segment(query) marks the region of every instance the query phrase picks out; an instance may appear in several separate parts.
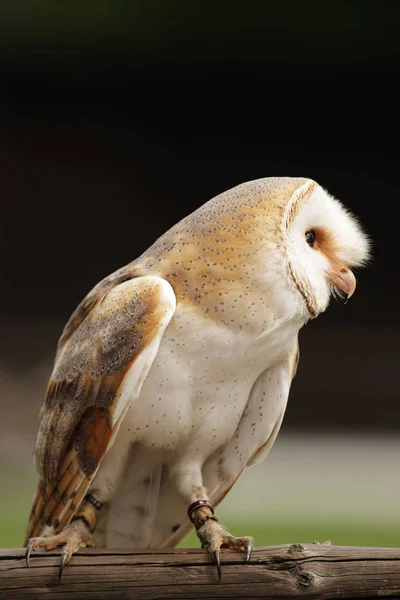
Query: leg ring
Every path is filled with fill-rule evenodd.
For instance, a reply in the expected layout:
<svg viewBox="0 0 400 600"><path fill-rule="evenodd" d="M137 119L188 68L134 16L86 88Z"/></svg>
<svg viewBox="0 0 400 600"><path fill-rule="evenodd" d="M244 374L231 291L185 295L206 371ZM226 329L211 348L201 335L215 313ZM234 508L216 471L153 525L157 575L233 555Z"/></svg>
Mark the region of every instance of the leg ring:
<svg viewBox="0 0 400 600"><path fill-rule="evenodd" d="M213 515L214 515L214 509L211 503L206 500L197 500L189 506L188 511L188 516L190 520L190 521L194 522L194 520L192 517L193 513L197 510L202 507L207 507L211 510Z"/></svg>

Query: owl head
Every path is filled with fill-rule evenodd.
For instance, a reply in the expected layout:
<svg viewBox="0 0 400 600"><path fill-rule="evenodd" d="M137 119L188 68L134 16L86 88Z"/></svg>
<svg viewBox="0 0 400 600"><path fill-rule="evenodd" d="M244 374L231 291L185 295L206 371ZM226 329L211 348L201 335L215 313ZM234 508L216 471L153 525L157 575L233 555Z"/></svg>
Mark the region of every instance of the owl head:
<svg viewBox="0 0 400 600"><path fill-rule="evenodd" d="M370 242L357 220L343 205L312 180L307 180L294 192L286 206L283 224L284 241L290 274L298 290L304 299L309 312L313 318L326 309L332 295L348 298L355 292L356 280L352 269L363 265L368 261L370 254Z"/></svg>

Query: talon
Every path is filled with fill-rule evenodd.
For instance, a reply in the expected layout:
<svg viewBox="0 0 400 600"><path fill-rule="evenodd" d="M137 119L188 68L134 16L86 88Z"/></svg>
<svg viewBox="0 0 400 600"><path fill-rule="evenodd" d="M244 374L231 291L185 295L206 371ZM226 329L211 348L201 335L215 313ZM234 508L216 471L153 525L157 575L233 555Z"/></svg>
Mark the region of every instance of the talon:
<svg viewBox="0 0 400 600"><path fill-rule="evenodd" d="M30 541L27 546L26 551L25 558L27 566L28 567L30 567L30 556L32 549L33 545L34 544Z"/></svg>
<svg viewBox="0 0 400 600"><path fill-rule="evenodd" d="M78 517L69 524L63 531L58 534L32 538L28 540L26 549L25 558L28 568L30 565L30 556L31 552L39 548L47 550L51 550L60 546L64 546L58 573L59 582L61 581L65 565L70 561L73 554L79 550L79 548L93 545L94 541L89 526L82 517Z"/></svg>
<svg viewBox="0 0 400 600"><path fill-rule="evenodd" d="M221 581L221 568L220 555L220 551L215 551L214 554L214 556L217 568L219 581Z"/></svg>
<svg viewBox="0 0 400 600"><path fill-rule="evenodd" d="M246 562L247 564L250 560L252 552L253 546L252 542L253 541L249 540L247 546L247 551Z"/></svg>
<svg viewBox="0 0 400 600"><path fill-rule="evenodd" d="M61 581L65 565L67 564L70 558L70 556L66 553L64 552L62 555L61 564L60 562L59 571L59 584Z"/></svg>

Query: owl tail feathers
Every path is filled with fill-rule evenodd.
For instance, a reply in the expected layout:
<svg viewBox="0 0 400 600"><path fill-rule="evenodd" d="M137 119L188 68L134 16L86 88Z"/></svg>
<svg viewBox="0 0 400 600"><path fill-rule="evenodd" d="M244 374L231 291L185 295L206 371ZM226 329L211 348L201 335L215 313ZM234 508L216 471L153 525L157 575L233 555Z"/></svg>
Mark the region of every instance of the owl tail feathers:
<svg viewBox="0 0 400 600"><path fill-rule="evenodd" d="M66 454L59 476L48 482L40 479L33 503L26 534L25 545L31 537L41 536L45 533L57 534L68 524L80 505L89 487L92 477L88 478L79 466L75 452L71 451Z"/></svg>
<svg viewBox="0 0 400 600"><path fill-rule="evenodd" d="M62 531L76 514L96 474L105 453L112 443L129 406L126 406L112 428L108 424L108 417L106 412L95 407L90 408L86 413L85 446L85 453L83 457L79 441L79 436L82 430L78 431L63 459L57 476L48 481L40 480L34 500L27 531L27 540L31 537L46 534L56 534ZM85 465L88 472L84 472Z"/></svg>

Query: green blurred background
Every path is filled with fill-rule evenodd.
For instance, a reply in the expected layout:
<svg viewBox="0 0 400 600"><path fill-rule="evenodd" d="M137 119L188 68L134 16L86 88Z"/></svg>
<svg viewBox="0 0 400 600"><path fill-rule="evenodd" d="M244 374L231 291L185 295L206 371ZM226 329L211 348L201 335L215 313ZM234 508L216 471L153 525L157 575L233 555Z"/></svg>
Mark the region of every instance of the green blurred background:
<svg viewBox="0 0 400 600"><path fill-rule="evenodd" d="M400 441L394 436L367 436L358 434L289 434L281 433L268 459L261 464L247 469L217 511L220 519L234 535L253 535L257 546L299 542L330 541L334 544L398 547L399 543L398 502L400 483L392 474L396 472L400 447ZM21 454L20 459L2 466L1 474L3 483L0 505L1 547L21 547L36 479L26 463L26 457ZM198 547L199 543L194 532L182 543L182 547Z"/></svg>
<svg viewBox="0 0 400 600"><path fill-rule="evenodd" d="M159 234L212 196L243 181L271 175L312 176L359 216L373 240L374 263L359 275L358 291L345 308L336 304L300 334L301 359L282 430L269 458L261 465L247 469L221 507L218 514L233 533L254 535L257 545L331 540L334 544L399 545L397 460L400 415L398 388L399 294L397 224L399 145L399 6L356 2L327 4L315 3L190 3L174 0L167 3L110 2L1 2L0 7L0 144L2 292L0 296L0 486L0 546L20 546L36 481L31 458L40 406L61 328L80 299L104 276L139 255ZM193 535L184 544L198 545Z"/></svg>

